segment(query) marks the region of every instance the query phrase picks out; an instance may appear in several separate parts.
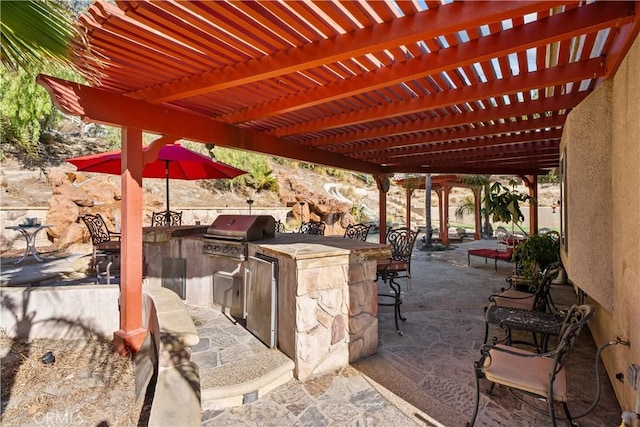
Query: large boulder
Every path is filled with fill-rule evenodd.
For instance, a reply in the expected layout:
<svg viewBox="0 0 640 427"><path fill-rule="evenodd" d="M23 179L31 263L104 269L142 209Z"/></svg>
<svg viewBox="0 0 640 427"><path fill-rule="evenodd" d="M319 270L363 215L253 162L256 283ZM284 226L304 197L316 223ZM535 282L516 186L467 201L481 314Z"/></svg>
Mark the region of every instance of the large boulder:
<svg viewBox="0 0 640 427"><path fill-rule="evenodd" d="M50 240L54 242L61 236L63 232L73 224L77 222L79 214L79 207L74 201L63 195L59 194L54 194L49 201L49 208L45 223L53 226L46 230Z"/></svg>
<svg viewBox="0 0 640 427"><path fill-rule="evenodd" d="M53 195L58 194L64 196L72 201L76 204L80 206L89 207L94 205L94 201L85 191L80 188L76 187L70 182L62 182L59 186L53 188Z"/></svg>
<svg viewBox="0 0 640 427"><path fill-rule="evenodd" d="M91 248L90 240L90 236L86 227L82 224L77 223L73 223L61 233L55 244L56 248L61 249L66 249L73 245L80 243L86 244L87 242L89 243L88 247Z"/></svg>

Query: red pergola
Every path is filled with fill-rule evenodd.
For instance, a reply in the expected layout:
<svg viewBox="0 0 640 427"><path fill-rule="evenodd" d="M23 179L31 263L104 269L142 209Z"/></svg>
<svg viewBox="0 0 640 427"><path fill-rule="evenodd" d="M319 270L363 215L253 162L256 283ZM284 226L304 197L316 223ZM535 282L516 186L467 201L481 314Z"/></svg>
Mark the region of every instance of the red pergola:
<svg viewBox="0 0 640 427"><path fill-rule="evenodd" d="M384 191L387 177L397 173L511 174L534 178L558 166L560 137L567 114L604 80L613 75L640 29L637 1L486 1L273 1L117 1L118 8L99 0L78 20L101 67L88 58L78 65L85 71L90 87L40 75L39 82L49 90L58 108L87 120L123 126L123 258L128 261L123 269L122 329L115 336L135 351L143 334L139 317L141 267L141 208L142 130L162 134L156 145L185 139L274 155L372 174ZM380 217L384 219L386 198L382 190Z"/></svg>

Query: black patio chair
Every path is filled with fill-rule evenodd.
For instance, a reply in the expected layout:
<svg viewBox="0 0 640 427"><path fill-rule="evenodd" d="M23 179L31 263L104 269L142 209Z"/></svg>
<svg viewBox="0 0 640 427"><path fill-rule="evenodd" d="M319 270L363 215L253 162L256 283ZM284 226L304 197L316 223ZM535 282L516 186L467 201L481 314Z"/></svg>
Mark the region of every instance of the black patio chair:
<svg viewBox="0 0 640 427"><path fill-rule="evenodd" d="M540 354L505 345L490 345L486 344L481 347L481 358L474 363L475 383L475 398L474 409L471 420L467 423L467 427L473 426L478 415L480 391L480 379L486 379L492 383L487 393L492 394L495 383L547 401L548 411L552 426L556 427L556 419L554 403L558 401L562 404L566 417L570 425L575 425L567 404L568 398L568 379L565 361L582 329L594 315L596 309L589 305L574 305L569 310L561 327L560 336L557 347L551 351Z"/></svg>
<svg viewBox="0 0 640 427"><path fill-rule="evenodd" d="M357 224L349 224L346 229L343 237L348 238L353 240L357 240L366 241L371 225L362 224L361 222Z"/></svg>
<svg viewBox="0 0 640 427"><path fill-rule="evenodd" d="M275 223L275 232L278 233L285 233L286 231L285 225L282 221L278 220L276 220Z"/></svg>
<svg viewBox="0 0 640 427"><path fill-rule="evenodd" d="M120 256L120 242L121 234L110 230L101 215L99 213L95 214L85 214L80 217L87 227L93 244L93 252L91 265L93 269L98 266L97 259L100 255L109 259Z"/></svg>
<svg viewBox="0 0 640 427"><path fill-rule="evenodd" d="M324 235L325 231L326 224L324 222L312 221L307 222L303 222L300 227L299 232L303 234L320 235Z"/></svg>
<svg viewBox="0 0 640 427"><path fill-rule="evenodd" d="M549 333L544 335L544 330L537 331L531 323L522 328L518 328L518 322L509 320L516 318L534 320L537 316L526 312L544 313L550 311L550 289L552 282L559 272L559 263L555 263L548 268L533 281L535 288L533 293L510 288L489 297L490 305L485 308L485 330L484 343L486 343L489 335L489 324L497 324L507 333L501 341L511 344L511 329L520 329L531 331L533 336L533 345L538 347L537 332L542 334L541 347L545 348ZM554 322L553 316L538 315L540 321ZM554 334L552 329L548 329L550 334ZM525 342L520 343L530 344Z"/></svg>
<svg viewBox="0 0 640 427"><path fill-rule="evenodd" d="M180 226L182 221L182 212L170 211L163 211L159 212L152 212L151 225L152 227L169 226Z"/></svg>
<svg viewBox="0 0 640 427"><path fill-rule="evenodd" d="M407 282L407 287L410 288L411 284L411 256L418 232L405 227L402 228L390 229L387 234L385 240L387 244L391 245L391 259L379 260L377 264L377 278L383 280L383 282L388 283L391 289L392 294L378 294L379 299L378 305L394 307L394 313L396 332L402 336L398 323L398 318L404 322L407 320L401 315L400 305L402 304L400 284L396 280L404 277ZM393 302L380 302L380 299L387 299L391 298Z"/></svg>

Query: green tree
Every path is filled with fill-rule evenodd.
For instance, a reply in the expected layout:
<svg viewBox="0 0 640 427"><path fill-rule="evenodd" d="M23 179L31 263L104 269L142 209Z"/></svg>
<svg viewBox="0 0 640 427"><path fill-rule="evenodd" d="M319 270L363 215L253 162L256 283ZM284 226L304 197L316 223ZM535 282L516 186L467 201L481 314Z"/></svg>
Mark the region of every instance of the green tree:
<svg viewBox="0 0 640 427"><path fill-rule="evenodd" d="M37 144L40 138L42 128L54 121L53 109L49 97L43 89L36 85L35 76L42 72L76 81L80 80L79 75L73 72L73 57L77 55L87 59L91 58L86 41L72 24L73 18L70 8L80 9L81 3L46 1L3 1L1 6L2 10L0 17L0 106L0 130L2 141L18 145L23 148L27 155L37 156ZM75 41L74 49L70 48L71 40Z"/></svg>

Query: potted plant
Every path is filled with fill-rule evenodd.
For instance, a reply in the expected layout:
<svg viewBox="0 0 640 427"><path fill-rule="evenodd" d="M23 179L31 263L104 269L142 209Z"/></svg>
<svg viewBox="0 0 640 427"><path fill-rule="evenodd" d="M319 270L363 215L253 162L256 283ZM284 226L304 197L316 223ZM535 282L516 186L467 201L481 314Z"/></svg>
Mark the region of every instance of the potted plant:
<svg viewBox="0 0 640 427"><path fill-rule="evenodd" d="M519 276L526 279L532 279L536 271L544 271L550 264L559 260L559 234L555 232L550 232L543 235L530 235L518 224L525 219L520 207L522 202L535 203L535 199L528 195L519 193L515 190L511 190L496 181L491 187L485 198L485 205L494 222L498 221L517 226L528 238L514 249L513 257ZM516 183L513 179L508 185L515 187Z"/></svg>
<svg viewBox="0 0 640 427"><path fill-rule="evenodd" d="M527 194L522 194L515 190L510 190L498 182L491 185L490 190L485 196L484 202L486 211L492 216L492 222L502 222L517 226L525 235L529 235L520 227L519 223L525 219L520 208L520 203L524 202L535 203L535 199ZM515 187L516 181L512 179L509 183L510 187Z"/></svg>
<svg viewBox="0 0 640 427"><path fill-rule="evenodd" d="M559 249L560 251L559 233L555 231L551 231L540 235L532 235L526 240L518 245L514 252L513 258L517 265L521 276L532 279L537 266L538 271L544 271L549 265L560 260Z"/></svg>

